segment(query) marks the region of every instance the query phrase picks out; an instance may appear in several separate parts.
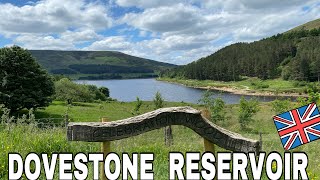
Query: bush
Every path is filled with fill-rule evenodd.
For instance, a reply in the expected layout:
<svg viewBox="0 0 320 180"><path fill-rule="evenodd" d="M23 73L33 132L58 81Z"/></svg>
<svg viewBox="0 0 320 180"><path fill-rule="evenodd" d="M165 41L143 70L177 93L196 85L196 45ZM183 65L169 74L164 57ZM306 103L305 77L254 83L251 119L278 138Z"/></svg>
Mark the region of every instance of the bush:
<svg viewBox="0 0 320 180"><path fill-rule="evenodd" d="M91 94L93 95L93 99L96 100L105 101L107 100L107 96L102 92L100 91L102 90L98 89L98 87L94 85L87 85L88 88ZM102 91L104 91L103 89Z"/></svg>
<svg viewBox="0 0 320 180"><path fill-rule="evenodd" d="M269 86L270 85L266 84L262 81L258 81L256 82L251 82L251 85L254 86L254 89L259 89L268 88Z"/></svg>
<svg viewBox="0 0 320 180"><path fill-rule="evenodd" d="M56 82L55 83L55 91L56 89L55 98L56 100L67 101L68 104L71 104L73 102L92 102L94 99L95 95L91 93L87 85L83 85L77 84L73 82L66 78L64 78L60 80Z"/></svg>
<svg viewBox="0 0 320 180"><path fill-rule="evenodd" d="M102 88L98 88L97 86L93 85L89 85L79 84L75 83L70 80L66 78L63 78L56 82L55 83L55 90L56 88L55 98L56 100L67 101L69 105L73 102L93 102L94 100L105 101L109 100L111 99L105 95L109 93L109 89L104 87Z"/></svg>
<svg viewBox="0 0 320 180"><path fill-rule="evenodd" d="M293 86L296 87L302 87L307 85L308 83L304 81L294 81Z"/></svg>
<svg viewBox="0 0 320 180"><path fill-rule="evenodd" d="M213 95L211 91L209 90L205 91L202 95L202 96L199 100L199 102L204 104L207 109L211 109L209 108L213 105L213 101L212 96Z"/></svg>
<svg viewBox="0 0 320 180"><path fill-rule="evenodd" d="M291 109L290 106L290 99L282 100L277 99L272 102L271 103L272 107L272 111L273 111L277 114L279 114L287 111Z"/></svg>
<svg viewBox="0 0 320 180"><path fill-rule="evenodd" d="M135 106L132 113L133 115L137 115L140 114L140 109L143 103L138 96L137 98L136 96L136 101Z"/></svg>
<svg viewBox="0 0 320 180"><path fill-rule="evenodd" d="M154 106L155 104L155 109L158 109L163 107L164 105L164 100L161 95L160 92L157 91L157 92L153 100Z"/></svg>
<svg viewBox="0 0 320 180"><path fill-rule="evenodd" d="M10 115L10 109L4 107L4 105L0 105L0 114L2 114L0 120L0 124L4 124L8 125L12 123L19 123L36 124L35 115L34 116L34 111L31 107L28 112L28 115L24 114L20 117L16 118L15 116Z"/></svg>
<svg viewBox="0 0 320 180"><path fill-rule="evenodd" d="M107 98L110 97L110 92L108 88L106 87L99 87L99 91L104 94Z"/></svg>
<svg viewBox="0 0 320 180"><path fill-rule="evenodd" d="M250 122L255 121L251 118L259 111L259 102L255 99L246 100L244 97L241 97L240 102L239 117L239 122L242 128L248 127L247 126Z"/></svg>
<svg viewBox="0 0 320 180"><path fill-rule="evenodd" d="M216 123L218 121L224 121L226 117L225 106L225 102L220 97L218 98L213 98L212 96L212 92L208 90L202 94L202 98L198 101L201 102L202 102L210 112L211 114L211 121L215 122Z"/></svg>
<svg viewBox="0 0 320 180"><path fill-rule="evenodd" d="M226 114L225 107L225 103L222 99L222 98L219 97L219 98L214 99L213 102L213 106L210 107L211 114L211 118L213 122L222 121L226 120L225 119Z"/></svg>

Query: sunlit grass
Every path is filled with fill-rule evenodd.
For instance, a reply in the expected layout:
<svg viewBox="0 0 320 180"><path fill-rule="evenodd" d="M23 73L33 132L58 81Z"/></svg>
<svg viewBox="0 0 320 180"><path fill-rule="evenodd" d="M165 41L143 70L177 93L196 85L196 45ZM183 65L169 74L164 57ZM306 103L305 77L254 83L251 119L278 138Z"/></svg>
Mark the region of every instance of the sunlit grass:
<svg viewBox="0 0 320 180"><path fill-rule="evenodd" d="M307 83L297 86L298 82L294 81L287 81L280 78L276 79L275 79L262 80L258 78L246 77L242 79L244 80L238 81L234 81L226 82L222 81L204 80L183 79L175 78L158 78L158 81L159 80L176 83L181 84L192 87L224 87L242 90L247 90L251 92L259 92L282 93L298 93L302 94L305 93Z"/></svg>
<svg viewBox="0 0 320 180"><path fill-rule="evenodd" d="M59 128L41 129L31 125L19 125L15 126L0 126L0 179L7 179L8 161L8 152L15 152L20 153L24 158L29 152L43 153L64 152L70 152L75 154L79 152L87 153L100 151L100 143L76 142L68 142L66 139L66 129L61 127ZM155 158L153 163L155 179L168 179L168 155L170 151L176 151L184 153L190 151L203 152L203 139L191 130L181 126L173 126L174 145L168 147L164 145L164 133L162 129L151 131L141 135L117 141L113 141L111 144L112 151L120 154L125 152L130 153L136 152L140 153L145 152L151 152L155 154ZM245 130L242 129L237 120L239 105L228 105L226 110L228 118L223 122L217 124L229 130L242 134L245 137L259 140L259 133L262 133L263 147L263 151L268 152L277 151L283 154L284 151L272 119L273 114L269 103L260 103L261 111L254 117L255 121ZM132 116L131 112L134 107L134 102L129 103L113 102L107 103L88 103L78 104L70 108L69 114L73 121L99 121L100 117L106 116L112 120L116 120L126 118ZM310 179L317 179L320 175L320 160L318 157L318 152L320 145L317 141L309 144L301 146L292 151L302 151L307 153L309 159L308 172ZM63 102L55 102L45 110L38 111L36 115L44 117L54 114L54 116L63 116L68 106ZM141 109L141 113L147 112L154 109L152 102L143 102ZM89 174L88 179L93 179L92 164L89 163ZM183 103L170 103L166 102L166 106L176 106L187 105ZM217 146L216 151L226 151ZM58 179L58 168L55 174L55 179ZM202 107L194 105L196 109ZM267 179L264 174L262 179ZM41 179L44 179L43 173Z"/></svg>

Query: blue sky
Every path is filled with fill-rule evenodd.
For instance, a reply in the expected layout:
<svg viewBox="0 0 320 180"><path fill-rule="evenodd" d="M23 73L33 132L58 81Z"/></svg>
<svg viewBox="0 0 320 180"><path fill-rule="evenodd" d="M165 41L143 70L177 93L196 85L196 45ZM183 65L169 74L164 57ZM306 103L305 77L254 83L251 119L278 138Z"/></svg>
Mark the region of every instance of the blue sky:
<svg viewBox="0 0 320 180"><path fill-rule="evenodd" d="M196 0L72 0L49 0L31 1L16 0L12 1L6 0L0 0L0 47L18 45L28 49L80 50L105 50L120 51L132 55L175 64L185 64L211 54L227 45L237 42L250 42L279 33L286 31L294 27L320 17L320 0Z"/></svg>

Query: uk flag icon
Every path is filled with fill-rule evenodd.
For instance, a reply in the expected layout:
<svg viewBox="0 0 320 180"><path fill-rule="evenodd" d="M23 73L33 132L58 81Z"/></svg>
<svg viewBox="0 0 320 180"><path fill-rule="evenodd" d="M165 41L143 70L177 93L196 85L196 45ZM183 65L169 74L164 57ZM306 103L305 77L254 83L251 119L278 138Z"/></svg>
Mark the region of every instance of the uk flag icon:
<svg viewBox="0 0 320 180"><path fill-rule="evenodd" d="M320 114L316 104L312 102L311 104L277 115L273 117L274 121L276 127L281 140L283 146L285 150L289 150L304 144L320 139Z"/></svg>

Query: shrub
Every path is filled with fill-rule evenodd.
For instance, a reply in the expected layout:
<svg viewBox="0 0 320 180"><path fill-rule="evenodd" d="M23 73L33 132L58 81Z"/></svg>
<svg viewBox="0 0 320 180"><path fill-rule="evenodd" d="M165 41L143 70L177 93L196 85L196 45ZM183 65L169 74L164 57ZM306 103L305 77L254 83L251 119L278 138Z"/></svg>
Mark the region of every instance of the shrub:
<svg viewBox="0 0 320 180"><path fill-rule="evenodd" d="M213 98L212 96L212 92L208 90L203 93L201 99L198 101L204 104L206 108L210 111L211 115L211 121L215 122L216 123L218 121L224 121L225 119L226 114L225 109L225 103L222 99L221 97L217 98Z"/></svg>
<svg viewBox="0 0 320 180"><path fill-rule="evenodd" d="M141 113L139 112L141 107L143 103L138 96L137 98L136 96L136 101L135 106L132 113L133 115L137 115Z"/></svg>
<svg viewBox="0 0 320 180"><path fill-rule="evenodd" d="M250 122L255 121L251 118L259 111L259 102L255 99L246 100L244 97L241 97L240 102L239 117L239 122L242 128L248 127L247 126Z"/></svg>
<svg viewBox="0 0 320 180"><path fill-rule="evenodd" d="M93 96L93 99L96 100L106 101L107 100L107 96L102 92L101 92L99 88L98 90L98 87L94 85L87 85L88 88L90 92Z"/></svg>
<svg viewBox="0 0 320 180"><path fill-rule="evenodd" d="M291 109L290 106L290 101L289 99L283 100L276 99L276 101L275 99L272 103L271 101L272 108L272 112L273 111L277 114L285 112Z"/></svg>
<svg viewBox="0 0 320 180"><path fill-rule="evenodd" d="M225 107L225 103L222 99L222 98L218 97L220 98L215 98L213 101L213 106L210 107L211 113L211 118L213 122L222 121L226 120L225 119L226 114Z"/></svg>
<svg viewBox="0 0 320 180"><path fill-rule="evenodd" d="M262 81L258 81L256 82L251 82L251 85L254 86L254 89L259 89L268 88L269 86L270 85L266 84Z"/></svg>
<svg viewBox="0 0 320 180"><path fill-rule="evenodd" d="M68 104L71 104L73 102L92 102L94 99L95 95L91 93L87 85L83 85L77 84L73 82L66 78L64 78L56 82L55 83L55 98L56 100L67 101Z"/></svg>
<svg viewBox="0 0 320 180"><path fill-rule="evenodd" d="M106 87L99 87L99 91L104 94L107 98L110 97L110 92L108 88Z"/></svg>
<svg viewBox="0 0 320 180"><path fill-rule="evenodd" d="M212 96L213 95L211 91L209 90L208 90L204 92L199 100L199 102L204 104L207 109L211 109L209 108L213 105L213 101Z"/></svg>
<svg viewBox="0 0 320 180"><path fill-rule="evenodd" d="M164 105L164 99L163 99L161 94L159 94L161 93L157 91L157 94L156 92L154 99L153 100L154 106L155 104L155 109L158 109L163 107Z"/></svg>
<svg viewBox="0 0 320 180"><path fill-rule="evenodd" d="M294 81L293 86L296 87L302 87L307 85L308 83L304 81Z"/></svg>

